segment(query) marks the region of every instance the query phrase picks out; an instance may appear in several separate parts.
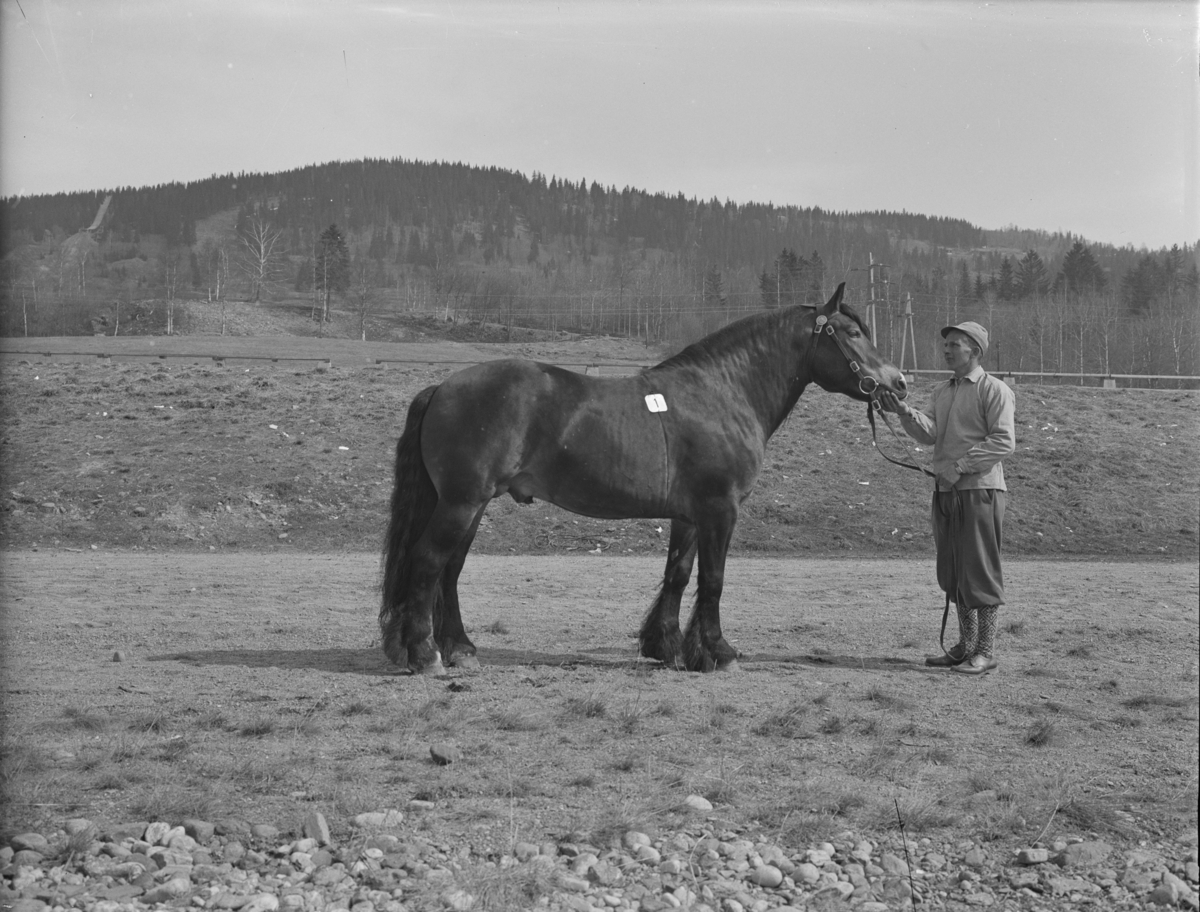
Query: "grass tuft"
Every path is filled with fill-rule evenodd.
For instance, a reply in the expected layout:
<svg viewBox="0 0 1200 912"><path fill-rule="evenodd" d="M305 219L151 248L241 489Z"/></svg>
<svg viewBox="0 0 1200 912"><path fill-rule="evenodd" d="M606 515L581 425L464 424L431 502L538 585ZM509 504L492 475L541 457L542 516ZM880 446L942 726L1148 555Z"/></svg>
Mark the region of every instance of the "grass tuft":
<svg viewBox="0 0 1200 912"><path fill-rule="evenodd" d="M271 734L276 730L277 724L275 719L268 717L260 717L244 724L238 728L238 733L243 736L248 737L259 737Z"/></svg>
<svg viewBox="0 0 1200 912"><path fill-rule="evenodd" d="M1034 722L1027 731L1024 740L1026 744L1035 747L1046 747L1053 746L1060 738L1057 727L1053 721L1044 719Z"/></svg>
<svg viewBox="0 0 1200 912"><path fill-rule="evenodd" d="M811 738L812 734L805 725L805 719L810 709L809 703L796 702L781 712L769 715L751 729L752 733L763 736L793 739Z"/></svg>
<svg viewBox="0 0 1200 912"><path fill-rule="evenodd" d="M567 699L566 708L569 714L586 718L604 718L607 714L607 707L604 701L594 696L587 697L572 697Z"/></svg>

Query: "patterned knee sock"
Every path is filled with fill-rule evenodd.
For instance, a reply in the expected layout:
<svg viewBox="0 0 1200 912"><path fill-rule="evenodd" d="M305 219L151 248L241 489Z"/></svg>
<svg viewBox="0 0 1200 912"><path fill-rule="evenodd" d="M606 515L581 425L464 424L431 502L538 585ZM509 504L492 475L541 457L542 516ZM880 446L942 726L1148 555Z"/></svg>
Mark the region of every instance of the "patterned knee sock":
<svg viewBox="0 0 1200 912"><path fill-rule="evenodd" d="M978 639L975 653L992 659L998 626L998 605L980 607L974 614L978 614Z"/></svg>
<svg viewBox="0 0 1200 912"><path fill-rule="evenodd" d="M956 605L960 629L960 636L958 645L961 650L961 655L969 657L976 651L979 629L977 611Z"/></svg>

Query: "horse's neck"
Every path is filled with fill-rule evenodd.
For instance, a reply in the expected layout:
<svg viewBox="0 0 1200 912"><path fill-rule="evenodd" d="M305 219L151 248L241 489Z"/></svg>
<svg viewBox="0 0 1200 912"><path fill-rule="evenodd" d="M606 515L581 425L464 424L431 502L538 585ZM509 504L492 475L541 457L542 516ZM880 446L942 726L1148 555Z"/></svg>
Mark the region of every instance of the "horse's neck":
<svg viewBox="0 0 1200 912"><path fill-rule="evenodd" d="M794 340L803 330L800 324L802 313L797 307L783 314L781 324L771 332L758 335L740 360L737 382L745 392L747 400L757 415L764 432L764 441L769 439L786 418L810 380L808 365L811 333L797 352Z"/></svg>

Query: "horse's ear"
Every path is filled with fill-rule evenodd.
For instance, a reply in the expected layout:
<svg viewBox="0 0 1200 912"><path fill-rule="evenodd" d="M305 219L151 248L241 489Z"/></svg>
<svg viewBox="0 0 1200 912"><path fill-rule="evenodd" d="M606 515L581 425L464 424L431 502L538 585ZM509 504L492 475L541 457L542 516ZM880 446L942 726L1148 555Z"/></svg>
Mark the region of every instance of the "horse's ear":
<svg viewBox="0 0 1200 912"><path fill-rule="evenodd" d="M838 312L843 297L845 286L845 282L839 284L832 296L822 310L822 313L827 316L832 316Z"/></svg>

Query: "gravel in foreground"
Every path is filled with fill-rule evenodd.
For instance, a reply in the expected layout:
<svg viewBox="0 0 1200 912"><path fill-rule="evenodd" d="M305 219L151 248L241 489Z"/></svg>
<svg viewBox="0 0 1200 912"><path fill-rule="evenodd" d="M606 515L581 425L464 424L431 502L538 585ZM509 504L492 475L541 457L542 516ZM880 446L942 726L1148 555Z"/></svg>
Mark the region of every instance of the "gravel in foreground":
<svg viewBox="0 0 1200 912"><path fill-rule="evenodd" d="M314 912L410 912L414 910L606 910L726 912L845 908L876 912L913 907L938 909L1199 908L1196 831L1174 844L1145 844L1121 851L1100 840L1076 840L1029 846L1010 857L995 857L989 847L969 841L953 844L893 837L880 844L842 832L833 842L805 847L779 845L759 837L697 825L655 838L632 830L611 846L593 846L570 838L541 845L519 842L503 857L477 857L467 849L431 841L416 832L413 823L436 806L415 801L404 811L389 809L355 816L335 838L321 813L309 813L300 833L283 834L271 825L235 819L138 822L109 825L82 819L67 820L58 832L18 834L0 852L0 909L22 912L85 909L95 912L134 912L155 908ZM694 795L689 801L701 816L708 802Z"/></svg>

